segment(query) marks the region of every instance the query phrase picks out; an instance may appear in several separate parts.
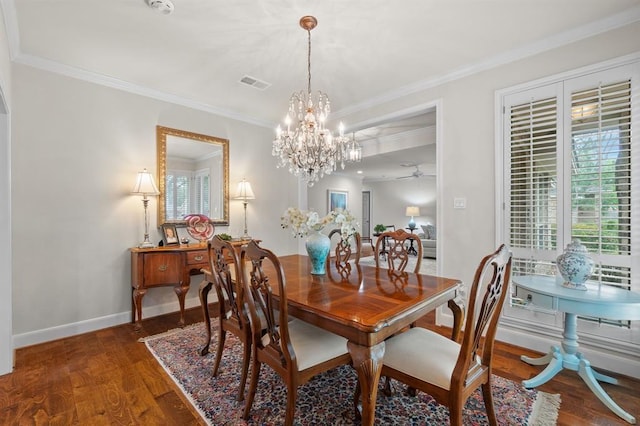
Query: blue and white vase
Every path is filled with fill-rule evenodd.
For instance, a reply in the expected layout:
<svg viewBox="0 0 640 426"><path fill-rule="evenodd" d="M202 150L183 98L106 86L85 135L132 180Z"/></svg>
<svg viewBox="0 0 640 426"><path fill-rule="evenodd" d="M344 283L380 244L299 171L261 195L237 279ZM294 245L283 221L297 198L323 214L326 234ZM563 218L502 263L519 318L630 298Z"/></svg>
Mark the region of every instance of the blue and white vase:
<svg viewBox="0 0 640 426"><path fill-rule="evenodd" d="M584 283L589 279L593 271L594 264L593 260L589 257L588 252L586 248L579 239L574 239L566 248L564 253L557 258L556 264L559 272L564 280L563 286L571 289L586 290L587 288Z"/></svg>
<svg viewBox="0 0 640 426"><path fill-rule="evenodd" d="M330 250L331 243L329 237L319 231L315 231L307 236L305 244L306 249L311 262L312 267L311 274L316 275L324 275L326 271L325 263Z"/></svg>

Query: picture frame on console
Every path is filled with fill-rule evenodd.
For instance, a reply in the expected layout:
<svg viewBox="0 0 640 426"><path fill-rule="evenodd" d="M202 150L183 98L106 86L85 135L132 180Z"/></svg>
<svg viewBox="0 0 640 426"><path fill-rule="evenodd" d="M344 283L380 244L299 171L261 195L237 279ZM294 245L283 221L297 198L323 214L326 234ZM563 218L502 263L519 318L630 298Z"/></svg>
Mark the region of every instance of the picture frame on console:
<svg viewBox="0 0 640 426"><path fill-rule="evenodd" d="M344 209L348 209L348 191L344 190L329 189L327 190L328 196L328 212L335 210L339 208Z"/></svg>
<svg viewBox="0 0 640 426"><path fill-rule="evenodd" d="M175 224L166 223L162 225L163 242L165 246L181 245L178 236L177 228Z"/></svg>

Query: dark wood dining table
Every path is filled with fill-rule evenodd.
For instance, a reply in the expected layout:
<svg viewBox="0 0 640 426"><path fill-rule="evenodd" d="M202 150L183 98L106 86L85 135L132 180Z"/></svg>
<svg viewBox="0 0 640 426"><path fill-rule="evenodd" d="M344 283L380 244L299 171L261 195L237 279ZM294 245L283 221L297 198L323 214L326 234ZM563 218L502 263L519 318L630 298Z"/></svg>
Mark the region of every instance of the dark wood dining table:
<svg viewBox="0 0 640 426"><path fill-rule="evenodd" d="M363 425L372 425L375 417L375 405L385 346L384 339L400 331L439 306L447 303L454 315L453 337L458 338L463 316L461 307L453 300L459 295L461 284L460 280L412 273L396 273L371 266L353 265L349 273L338 271L333 263L325 275L312 275L310 262L307 256L290 255L280 257L286 280L286 290L290 315L319 327L348 338L348 348L362 391L361 415ZM273 291L277 294L278 290L275 285Z"/></svg>

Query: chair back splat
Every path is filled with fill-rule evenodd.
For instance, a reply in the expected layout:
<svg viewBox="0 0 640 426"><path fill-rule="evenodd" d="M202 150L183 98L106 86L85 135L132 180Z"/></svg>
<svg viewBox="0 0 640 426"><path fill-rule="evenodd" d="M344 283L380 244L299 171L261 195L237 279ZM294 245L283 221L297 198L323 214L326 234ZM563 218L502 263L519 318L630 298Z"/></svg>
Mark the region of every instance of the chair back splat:
<svg viewBox="0 0 640 426"><path fill-rule="evenodd" d="M492 373L491 368L494 344L498 322L508 290L511 271L511 253L506 245L502 245L495 252L484 257L477 268L470 291L464 331L461 343L456 342L433 331L419 327L415 327L387 339L382 370L381 374L387 377L385 393L390 394L389 378L396 379L408 385L410 390L418 389L431 395L440 403L449 407L451 425L462 425L462 408L470 395L481 385L488 418L491 425L497 425L491 390ZM357 388L356 396L360 395Z"/></svg>
<svg viewBox="0 0 640 426"><path fill-rule="evenodd" d="M267 364L282 378L287 387L287 408L284 426L293 425L298 386L305 383L316 375L343 364L350 364L351 358L347 349L347 342L345 338L296 319L288 322L288 312L286 292L286 281L282 266L277 256L269 250L260 247L252 240L241 252L241 260L245 300L248 307L252 334L252 372L249 390L245 405L244 418L248 419L256 391L262 364ZM277 287L277 294L273 291Z"/></svg>
<svg viewBox="0 0 640 426"><path fill-rule="evenodd" d="M244 347L243 354L241 380L239 387L238 401L243 400L245 385L248 373L251 342L250 326L247 312L243 302L243 290L238 258L236 249L228 242L216 236L208 242L208 250L210 267L218 300L219 338L217 344L216 356L213 369L213 377L217 376L226 339L226 333L230 332L238 337Z"/></svg>
<svg viewBox="0 0 640 426"><path fill-rule="evenodd" d="M394 231L385 231L379 236L376 242L375 256L376 267L379 267L380 260L386 256L389 271L395 271L404 272L408 262L410 254L409 252L410 246L417 250L416 260L416 264L413 272L417 274L420 270L422 258L422 245L419 236L407 232L402 229Z"/></svg>
<svg viewBox="0 0 640 426"><path fill-rule="evenodd" d="M452 387L456 386L463 387L465 381L472 381L475 372L479 369L485 368L490 375L494 343L499 319L508 289L511 270L511 254L506 246L502 245L496 252L485 257L477 268L469 297L465 329L461 345L460 358L456 364L452 380ZM481 362L478 366L474 361L481 355ZM486 286L481 300L479 297L481 290ZM483 333L487 330L483 340Z"/></svg>
<svg viewBox="0 0 640 426"><path fill-rule="evenodd" d="M336 240L336 244L333 256L328 256L326 262L327 270L329 269L331 261L335 264L336 268L340 274L344 277L349 275L351 268L351 259L355 265L359 264L361 251L361 238L359 232L354 234L346 240L342 239L341 229L333 229L329 234L329 240Z"/></svg>
<svg viewBox="0 0 640 426"><path fill-rule="evenodd" d="M247 302L251 324L262 324L262 329L253 330L258 349L269 354L277 364L282 365L282 371L292 368L298 368L295 364L295 355L288 340L288 312L286 294L286 282L284 278L284 273L277 257L269 250L260 248L256 243L250 243L242 252L242 264L249 269L244 275L248 282L245 286ZM270 263L275 272L275 276L270 277L265 274L262 263ZM279 302L275 299L272 288L271 277L278 287Z"/></svg>

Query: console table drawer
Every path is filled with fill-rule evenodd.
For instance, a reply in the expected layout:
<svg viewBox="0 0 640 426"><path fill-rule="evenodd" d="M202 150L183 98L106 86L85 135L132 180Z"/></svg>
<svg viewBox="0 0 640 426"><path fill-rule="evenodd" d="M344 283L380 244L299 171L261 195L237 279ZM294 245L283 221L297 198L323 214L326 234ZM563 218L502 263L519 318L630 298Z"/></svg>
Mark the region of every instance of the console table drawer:
<svg viewBox="0 0 640 426"><path fill-rule="evenodd" d="M187 265L198 265L196 264L208 265L208 255L207 250L200 250L196 251L186 252L187 257L186 261Z"/></svg>
<svg viewBox="0 0 640 426"><path fill-rule="evenodd" d="M538 307L547 310L555 310L554 302L554 298L551 296L520 287L521 286L516 286L516 297L523 300L532 308Z"/></svg>
<svg viewBox="0 0 640 426"><path fill-rule="evenodd" d="M143 268L144 280L144 287L160 286L167 285L174 285L180 283L183 277L181 265L182 263L182 253L154 253L152 254L144 254Z"/></svg>

